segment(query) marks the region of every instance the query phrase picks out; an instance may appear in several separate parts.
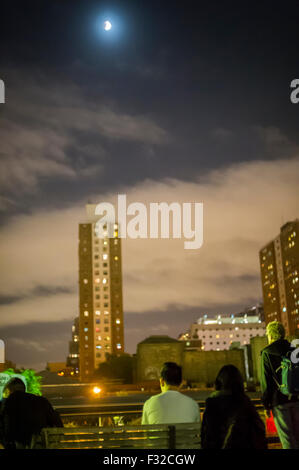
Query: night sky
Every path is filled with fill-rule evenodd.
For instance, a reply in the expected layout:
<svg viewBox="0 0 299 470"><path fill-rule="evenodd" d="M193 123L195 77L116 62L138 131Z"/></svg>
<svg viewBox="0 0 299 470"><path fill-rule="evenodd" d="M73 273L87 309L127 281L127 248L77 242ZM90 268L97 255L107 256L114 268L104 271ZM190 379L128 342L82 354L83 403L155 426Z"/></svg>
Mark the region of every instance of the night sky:
<svg viewBox="0 0 299 470"><path fill-rule="evenodd" d="M166 334L175 338L202 314L235 313L262 300L258 255L259 249L278 234L282 224L299 216L299 106L290 101L290 82L299 76L298 48L299 38L298 25L299 5L297 1L147 1L25 1L6 2L1 6L0 33L0 77L5 83L5 104L0 104L0 337L6 342L6 357L21 366L44 369L47 361L65 361L73 320L78 314L78 223L84 220L86 202L115 201L117 194L127 194L128 202L204 202L204 246L198 250L184 250L182 240L124 240L122 245L125 328L125 350L134 354L138 342L152 334ZM102 25L105 18L112 22L112 31L104 32Z"/></svg>

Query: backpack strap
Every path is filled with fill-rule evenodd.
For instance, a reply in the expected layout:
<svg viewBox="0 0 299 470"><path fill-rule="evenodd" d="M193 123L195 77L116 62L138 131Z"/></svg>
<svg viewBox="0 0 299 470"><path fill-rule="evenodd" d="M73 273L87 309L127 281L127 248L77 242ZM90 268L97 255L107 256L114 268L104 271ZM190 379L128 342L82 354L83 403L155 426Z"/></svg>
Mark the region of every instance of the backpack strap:
<svg viewBox="0 0 299 470"><path fill-rule="evenodd" d="M281 386L279 382L277 377L277 373L282 367L283 366L279 366L275 371L274 369L271 360L269 352L268 354L268 358L272 372L272 377L277 386L279 391L281 390Z"/></svg>

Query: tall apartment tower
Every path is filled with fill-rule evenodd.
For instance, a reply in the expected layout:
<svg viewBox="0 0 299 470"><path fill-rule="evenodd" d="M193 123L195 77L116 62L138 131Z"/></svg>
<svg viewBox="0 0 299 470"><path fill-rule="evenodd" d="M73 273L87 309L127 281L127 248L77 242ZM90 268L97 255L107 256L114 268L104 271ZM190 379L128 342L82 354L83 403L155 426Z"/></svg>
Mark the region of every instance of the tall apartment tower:
<svg viewBox="0 0 299 470"><path fill-rule="evenodd" d="M69 353L67 357L66 364L67 367L69 367L73 368L75 375L79 374L79 317L76 317L72 326L72 339L69 343Z"/></svg>
<svg viewBox="0 0 299 470"><path fill-rule="evenodd" d="M124 352L124 334L123 311L121 254L121 240L118 235L118 223L104 226L104 238L99 238L96 233L96 223L99 218L94 215L96 205L86 205L88 222L79 224L79 306L80 310L79 321L80 381L90 381L100 363L105 361L108 354L119 355ZM113 236L108 238L110 228Z"/></svg>
<svg viewBox="0 0 299 470"><path fill-rule="evenodd" d="M259 253L263 294L264 302L264 311L266 324L275 320L282 322L288 335L294 335L295 331L299 329L299 218L283 225L278 236L261 249Z"/></svg>

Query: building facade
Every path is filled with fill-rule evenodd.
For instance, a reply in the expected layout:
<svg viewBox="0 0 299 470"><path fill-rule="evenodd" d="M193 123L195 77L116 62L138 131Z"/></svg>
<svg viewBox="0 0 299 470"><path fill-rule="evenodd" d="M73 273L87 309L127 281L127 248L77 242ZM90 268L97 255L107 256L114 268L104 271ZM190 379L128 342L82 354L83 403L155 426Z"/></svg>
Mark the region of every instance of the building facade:
<svg viewBox="0 0 299 470"><path fill-rule="evenodd" d="M227 316L228 315L219 315L214 318L210 318L206 315L199 318L196 322L192 324L188 332L180 335L179 340L187 342L196 340L201 342L201 350L208 351L216 351L227 350L234 346L243 346L249 344L252 337L265 335L265 324L262 320L263 316L263 310L258 306L239 314Z"/></svg>
<svg viewBox="0 0 299 470"><path fill-rule="evenodd" d="M182 368L183 379L188 382L195 384L201 384L201 386L213 386L219 370L226 364L234 364L246 379L244 355L243 350L239 349L234 350L216 351L191 350L185 347L185 342L173 339L167 336L151 336L138 344L136 358L136 382L158 381L160 376L161 369L164 363L169 361L178 363Z"/></svg>
<svg viewBox="0 0 299 470"><path fill-rule="evenodd" d="M69 343L69 353L67 357L66 365L68 368L72 368L76 375L80 374L79 373L79 317L76 317L72 326L72 339Z"/></svg>
<svg viewBox="0 0 299 470"><path fill-rule="evenodd" d="M264 305L265 318L266 324L275 320L282 322L288 335L292 336L299 328L299 244L298 240L299 228L299 219L285 224L281 227L280 234L273 240L260 250L259 255Z"/></svg>
<svg viewBox="0 0 299 470"><path fill-rule="evenodd" d="M108 354L119 355L124 352L123 300L122 289L121 241L118 235L118 224L107 223L104 227L103 238L98 238L96 223L99 217L94 216L95 205L87 205L88 222L79 225L79 344L80 366L80 381L87 381L92 378L100 363L105 361Z"/></svg>

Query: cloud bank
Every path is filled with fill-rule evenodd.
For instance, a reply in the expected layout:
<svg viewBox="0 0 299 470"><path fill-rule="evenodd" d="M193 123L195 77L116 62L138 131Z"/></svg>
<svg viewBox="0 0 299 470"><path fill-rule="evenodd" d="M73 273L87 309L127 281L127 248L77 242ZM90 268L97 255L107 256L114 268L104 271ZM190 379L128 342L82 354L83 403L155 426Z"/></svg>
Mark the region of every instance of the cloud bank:
<svg viewBox="0 0 299 470"><path fill-rule="evenodd" d="M197 182L187 182L171 179L158 182L147 180L126 191L128 203L137 201L146 204L153 202L204 202L204 244L200 250L184 250L183 240L137 240L127 239L122 242L123 268L124 312L139 313L158 310L166 311L174 305L184 314L184 308L197 307L200 314L202 306L219 308L219 312L226 305L248 304L261 299L261 291L258 258L258 250L278 234L281 224L299 216L298 190L299 158L270 162L259 161L235 165L222 170L213 171L197 177ZM0 245L1 275L0 295L4 298L11 297L12 301L0 304L0 326L19 325L35 322L54 322L73 319L78 313L78 223L85 220L85 210L83 202L72 207L12 217L0 232ZM96 203L106 201L116 202L116 194L94 194L92 200Z"/></svg>

